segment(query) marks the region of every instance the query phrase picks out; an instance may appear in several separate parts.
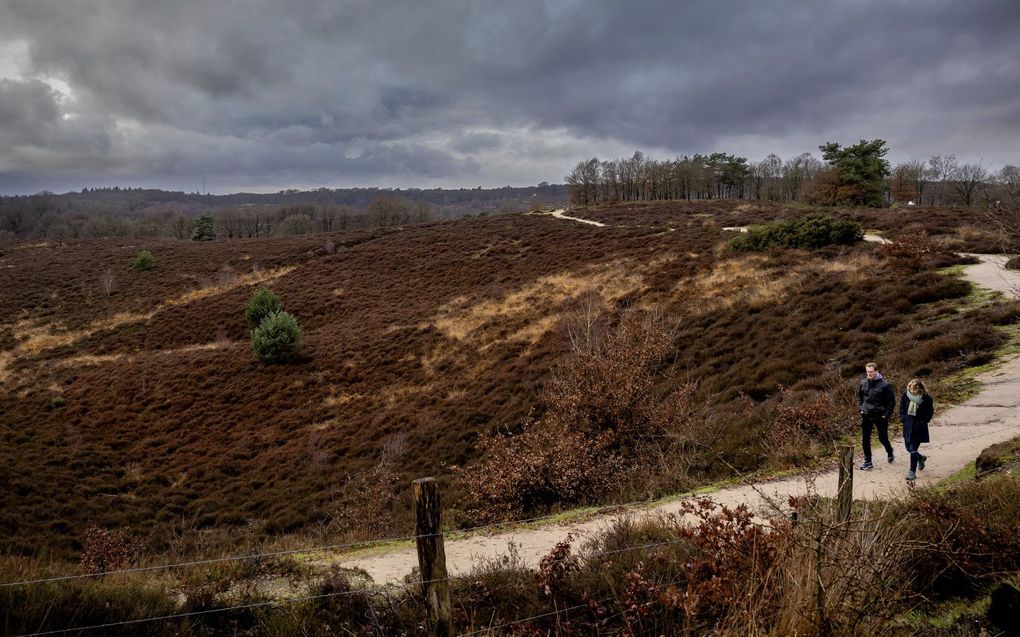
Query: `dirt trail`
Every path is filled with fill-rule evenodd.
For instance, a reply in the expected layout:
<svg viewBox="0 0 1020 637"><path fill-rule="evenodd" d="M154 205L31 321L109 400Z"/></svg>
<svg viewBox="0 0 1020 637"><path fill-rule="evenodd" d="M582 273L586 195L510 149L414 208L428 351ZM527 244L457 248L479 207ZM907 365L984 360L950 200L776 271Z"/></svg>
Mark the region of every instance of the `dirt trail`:
<svg viewBox="0 0 1020 637"><path fill-rule="evenodd" d="M605 223L575 217L565 216L565 209L558 209L551 212L551 215L556 218L560 219L573 221L598 227L606 227Z"/></svg>
<svg viewBox="0 0 1020 637"><path fill-rule="evenodd" d="M1020 435L1020 357L1014 357L997 369L977 377L984 385L978 395L962 404L938 415L931 427L932 444L922 447L929 459L925 471L918 472L917 485L929 485L948 477L975 459L985 447ZM585 522L554 524L534 529L522 529L449 541L445 545L448 570L452 576L467 573L478 558L491 558L506 553L508 541L518 545L521 556L529 566L535 567L541 558L569 534L582 541L624 516L660 515L679 512L682 498L659 504L601 516ZM835 496L838 472L831 470L814 476L813 480L800 476L726 488L710 494L713 501L730 506L745 503L758 513L770 510L767 500L786 503L788 496L805 494L809 488L822 495ZM885 499L904 495L909 487L904 477L909 461L901 440L893 440L897 460L893 463L879 462L871 472L854 472L854 497L858 499ZM340 560L341 566L362 568L379 584L401 581L417 564L415 547L410 547L379 555ZM1003 257L977 255L983 263L966 267L964 276L974 283L1009 295L1020 283L1020 273L1002 271ZM885 455L879 447L876 458L883 459Z"/></svg>

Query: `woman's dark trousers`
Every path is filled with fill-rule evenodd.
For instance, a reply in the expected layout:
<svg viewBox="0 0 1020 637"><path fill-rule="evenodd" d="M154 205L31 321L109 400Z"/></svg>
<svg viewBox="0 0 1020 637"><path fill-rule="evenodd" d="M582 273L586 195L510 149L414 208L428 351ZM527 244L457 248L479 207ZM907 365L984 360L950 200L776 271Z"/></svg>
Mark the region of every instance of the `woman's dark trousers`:
<svg viewBox="0 0 1020 637"><path fill-rule="evenodd" d="M865 462L872 462L871 445L871 436L873 427L877 429L878 436L879 440L884 447L889 457L894 455L893 449L888 438L888 420L880 415L866 414L862 414L862 444Z"/></svg>
<svg viewBox="0 0 1020 637"><path fill-rule="evenodd" d="M919 452L920 443L907 441L905 445L910 457L910 471L916 471L921 455Z"/></svg>

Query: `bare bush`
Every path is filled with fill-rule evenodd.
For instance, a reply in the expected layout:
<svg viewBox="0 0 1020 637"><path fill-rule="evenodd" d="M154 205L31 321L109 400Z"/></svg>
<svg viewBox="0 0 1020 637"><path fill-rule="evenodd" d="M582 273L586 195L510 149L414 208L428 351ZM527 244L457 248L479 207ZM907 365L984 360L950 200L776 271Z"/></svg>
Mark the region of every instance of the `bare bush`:
<svg viewBox="0 0 1020 637"><path fill-rule="evenodd" d="M331 507L326 520L328 530L341 533L352 539L360 539L378 537L379 528L386 523L389 517L388 512L395 497L394 487L398 480L399 464L408 447L408 434L402 433L390 437L384 442L378 461L370 470L354 475L348 475L333 497ZM313 455L319 451L317 445L309 448Z"/></svg>
<svg viewBox="0 0 1020 637"><path fill-rule="evenodd" d="M82 571L87 574L97 574L124 568L128 565L135 551L132 545L121 531L104 529L96 526L91 526L85 529L80 560Z"/></svg>
<svg viewBox="0 0 1020 637"><path fill-rule="evenodd" d="M780 389L772 418L766 429L763 444L771 459L780 466L805 466L812 461L829 453L838 439L854 431L856 426L852 401L847 388L852 388L852 383L842 381L823 392L801 393L795 394L784 387Z"/></svg>
<svg viewBox="0 0 1020 637"><path fill-rule="evenodd" d="M600 348L605 335L608 322L608 317L605 308L605 302L601 295L595 290L587 290L578 296L565 314L564 321L566 330L573 352L577 353L594 352Z"/></svg>
<svg viewBox="0 0 1020 637"><path fill-rule="evenodd" d="M706 437L696 400L696 384L669 379L660 369L672 353L675 327L659 316L636 313L625 316L616 328L602 336L595 297L581 304L575 333L577 346L572 356L555 370L540 397L547 411L539 421L527 421L518 435L483 435L477 447L483 462L459 470L476 513L484 518L498 517L559 504L602 500L612 496L611 486L630 494L639 482L644 491L683 487L694 452ZM669 389L658 387L665 380Z"/></svg>
<svg viewBox="0 0 1020 637"><path fill-rule="evenodd" d="M111 296L115 286L116 277L112 269L106 269L101 276L100 281L102 287L107 297Z"/></svg>
<svg viewBox="0 0 1020 637"><path fill-rule="evenodd" d="M850 635L881 632L891 618L899 614L916 599L910 567L924 546L914 539L915 518L897 510L890 504L866 505L857 517L844 524L837 521L833 501L808 498L800 501L800 524L791 530L782 565L777 613L775 621L776 634Z"/></svg>

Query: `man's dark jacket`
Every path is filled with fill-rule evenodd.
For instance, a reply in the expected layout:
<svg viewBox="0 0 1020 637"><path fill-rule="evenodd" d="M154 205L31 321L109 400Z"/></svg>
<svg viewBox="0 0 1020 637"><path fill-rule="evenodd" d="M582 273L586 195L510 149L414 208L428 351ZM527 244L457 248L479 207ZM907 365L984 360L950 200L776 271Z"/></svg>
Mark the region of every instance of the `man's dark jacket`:
<svg viewBox="0 0 1020 637"><path fill-rule="evenodd" d="M858 392L858 399L859 409L861 413L880 416L888 420L894 411L895 403L895 394L891 385L883 379L870 380L866 378L860 381Z"/></svg>

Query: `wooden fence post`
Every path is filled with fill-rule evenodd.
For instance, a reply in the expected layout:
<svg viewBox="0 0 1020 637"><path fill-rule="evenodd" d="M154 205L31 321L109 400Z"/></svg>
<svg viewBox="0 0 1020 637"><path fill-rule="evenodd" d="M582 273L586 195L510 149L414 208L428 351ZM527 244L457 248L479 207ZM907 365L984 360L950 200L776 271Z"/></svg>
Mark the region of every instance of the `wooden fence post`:
<svg viewBox="0 0 1020 637"><path fill-rule="evenodd" d="M416 524L415 530L420 574L426 614L429 637L453 637L453 631L449 588L441 523L440 497L437 483L433 477L415 480L412 484L415 507Z"/></svg>
<svg viewBox="0 0 1020 637"><path fill-rule="evenodd" d="M840 460L838 484L838 520L842 523L846 523L850 520L853 496L853 461L854 453L852 445L842 445L837 448Z"/></svg>

